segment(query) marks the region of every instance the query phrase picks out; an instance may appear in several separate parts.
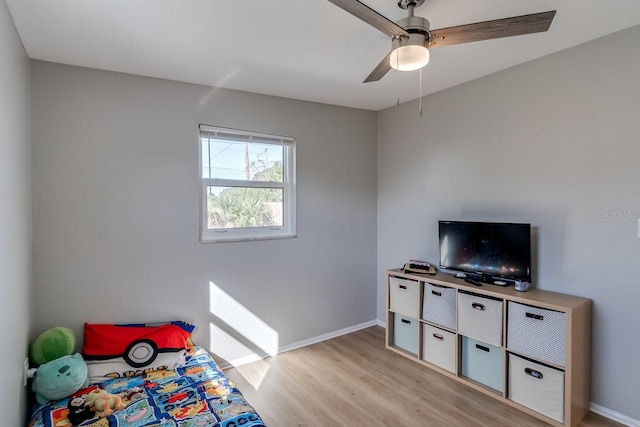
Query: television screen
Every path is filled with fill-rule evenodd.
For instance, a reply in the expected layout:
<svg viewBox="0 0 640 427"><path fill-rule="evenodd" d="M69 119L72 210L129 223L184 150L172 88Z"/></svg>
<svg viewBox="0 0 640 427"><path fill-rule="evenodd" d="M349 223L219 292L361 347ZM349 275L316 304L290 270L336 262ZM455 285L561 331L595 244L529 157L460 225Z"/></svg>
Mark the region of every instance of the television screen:
<svg viewBox="0 0 640 427"><path fill-rule="evenodd" d="M531 282L531 243L530 224L447 221L439 221L440 268L447 269L497 278L516 279Z"/></svg>

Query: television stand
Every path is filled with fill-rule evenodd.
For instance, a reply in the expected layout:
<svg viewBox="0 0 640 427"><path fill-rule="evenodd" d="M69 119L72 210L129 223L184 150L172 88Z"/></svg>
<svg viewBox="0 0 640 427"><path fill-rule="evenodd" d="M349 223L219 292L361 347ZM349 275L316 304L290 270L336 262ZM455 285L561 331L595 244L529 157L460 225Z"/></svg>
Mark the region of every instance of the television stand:
<svg viewBox="0 0 640 427"><path fill-rule="evenodd" d="M483 393L557 427L576 427L589 410L590 373L591 299L534 289L522 293L509 286L473 286L447 273L439 272L432 276L405 274L401 269L387 270L386 348L466 385L478 392Z"/></svg>

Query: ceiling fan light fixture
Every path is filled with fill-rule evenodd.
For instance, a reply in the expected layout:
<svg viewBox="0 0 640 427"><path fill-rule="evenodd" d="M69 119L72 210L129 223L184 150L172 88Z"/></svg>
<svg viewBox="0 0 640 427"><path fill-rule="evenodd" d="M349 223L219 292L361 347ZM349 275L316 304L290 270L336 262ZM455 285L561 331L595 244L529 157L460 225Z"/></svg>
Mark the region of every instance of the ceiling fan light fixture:
<svg viewBox="0 0 640 427"><path fill-rule="evenodd" d="M396 48L390 55L390 66L394 69L401 71L414 71L422 68L428 64L430 55L428 49L421 45L407 45Z"/></svg>
<svg viewBox="0 0 640 427"><path fill-rule="evenodd" d="M392 46L391 51L374 69L366 78L363 83L378 81L391 69L407 71L420 69L429 63L429 48L437 47L544 32L548 31L556 13L555 9L544 12L455 26L432 31L428 20L414 14L415 9L423 4L426 0L398 0L398 6L408 12L408 16L395 23L358 0L328 0L332 3L365 22L388 36L392 36Z"/></svg>
<svg viewBox="0 0 640 427"><path fill-rule="evenodd" d="M394 69L401 71L411 71L420 69L427 65L429 61L429 51L427 48L428 35L423 32L410 32L408 36L397 37L392 40L392 51L389 57L389 65Z"/></svg>

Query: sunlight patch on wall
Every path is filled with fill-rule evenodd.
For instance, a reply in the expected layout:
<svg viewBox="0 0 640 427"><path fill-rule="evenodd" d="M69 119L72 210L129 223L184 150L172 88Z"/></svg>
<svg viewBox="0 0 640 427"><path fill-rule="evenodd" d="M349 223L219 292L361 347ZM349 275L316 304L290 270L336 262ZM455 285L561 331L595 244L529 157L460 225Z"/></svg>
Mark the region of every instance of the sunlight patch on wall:
<svg viewBox="0 0 640 427"><path fill-rule="evenodd" d="M226 332L214 323L210 323L210 346L209 350L233 366L249 363L259 359L258 355L248 347Z"/></svg>
<svg viewBox="0 0 640 427"><path fill-rule="evenodd" d="M209 310L222 324L209 323L209 350L232 365L257 391L269 371L269 364L262 359L266 356L274 356L278 354L279 344L279 335L277 331L268 325L261 319L214 283L209 281Z"/></svg>
<svg viewBox="0 0 640 427"><path fill-rule="evenodd" d="M274 356L278 354L279 346L279 333L214 283L210 282L210 311L217 321L210 322L210 351L227 361L236 368L251 363L251 365L237 370L257 390L267 373L270 365L262 359L266 356Z"/></svg>
<svg viewBox="0 0 640 427"><path fill-rule="evenodd" d="M232 297L214 283L210 281L210 312L220 319L234 330L263 351L270 356L274 356L278 353L279 343L279 333L276 331Z"/></svg>

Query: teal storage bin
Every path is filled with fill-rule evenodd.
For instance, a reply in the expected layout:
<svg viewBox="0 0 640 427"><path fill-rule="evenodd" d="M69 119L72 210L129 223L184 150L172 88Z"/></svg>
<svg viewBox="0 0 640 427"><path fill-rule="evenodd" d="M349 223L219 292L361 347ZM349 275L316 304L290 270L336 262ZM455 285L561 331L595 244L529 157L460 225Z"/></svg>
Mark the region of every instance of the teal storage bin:
<svg viewBox="0 0 640 427"><path fill-rule="evenodd" d="M463 336L461 349L462 353L461 362L461 375L485 385L500 392L504 391L504 353L503 349L468 337Z"/></svg>
<svg viewBox="0 0 640 427"><path fill-rule="evenodd" d="M419 346L419 321L416 319L408 317L395 313L394 316L394 323L393 332L394 330L393 344L398 347L418 356Z"/></svg>

